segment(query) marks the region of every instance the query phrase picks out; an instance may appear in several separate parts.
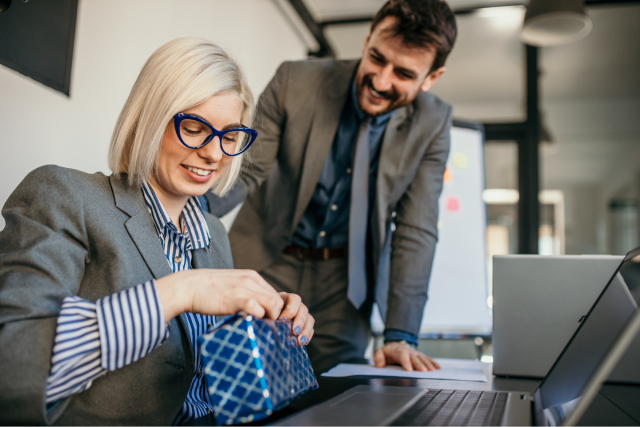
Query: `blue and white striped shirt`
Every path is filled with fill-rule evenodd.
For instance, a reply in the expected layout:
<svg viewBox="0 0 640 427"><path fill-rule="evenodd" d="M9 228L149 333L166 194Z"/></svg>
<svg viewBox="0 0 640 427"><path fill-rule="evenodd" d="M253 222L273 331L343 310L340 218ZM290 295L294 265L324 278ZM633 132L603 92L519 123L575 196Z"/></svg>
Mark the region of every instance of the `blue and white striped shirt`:
<svg viewBox="0 0 640 427"><path fill-rule="evenodd" d="M154 279L126 290L100 299L94 303L75 296L65 298L58 319L52 357L52 364L46 392L46 400L48 404L88 389L95 378L134 362L150 352L167 339L169 335ZM145 182L142 191L160 241L172 271L176 272L191 268L192 251L210 246L211 240L207 224L198 201L195 197L190 198L181 214L182 234L171 220L150 185ZM216 325L215 317L186 312L187 328L196 358L192 383L182 408L173 424L178 425L206 414L212 410L206 389L199 350L196 345L198 337Z"/></svg>

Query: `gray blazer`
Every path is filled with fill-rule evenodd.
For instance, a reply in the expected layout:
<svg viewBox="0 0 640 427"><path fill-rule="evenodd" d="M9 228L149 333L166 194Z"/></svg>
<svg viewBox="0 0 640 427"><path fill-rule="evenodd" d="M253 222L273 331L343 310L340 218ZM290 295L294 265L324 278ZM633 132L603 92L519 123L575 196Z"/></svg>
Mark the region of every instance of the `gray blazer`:
<svg viewBox="0 0 640 427"><path fill-rule="evenodd" d="M0 424L171 425L180 410L193 378L194 358L183 315L169 322L170 337L166 342L139 361L95 379L89 389L58 402L47 414L45 407L45 391L49 370L57 318L63 298L76 295L91 301L129 288L154 278L172 274L140 189L129 186L125 176L106 176L100 173L90 174L54 166L44 166L30 173L8 199L2 211L6 225L0 236ZM227 234L221 223L211 215L205 213L212 238L212 250L202 249L193 252L193 267L198 268L233 268Z"/></svg>
<svg viewBox="0 0 640 427"><path fill-rule="evenodd" d="M334 138L358 62L323 59L283 63L262 95L255 125L259 133L258 139L250 151L250 161L242 175L242 185L235 190L227 204L231 207L245 195L249 194L229 233L235 266L260 270L270 265L279 255L288 243L312 197ZM450 145L451 107L429 93L420 93L413 103L395 112L389 122L383 139L380 156L375 207L370 225L373 244L373 264L376 272L375 297L388 327L418 334L427 295L427 289L437 238L438 201L442 188L444 171ZM395 232L390 232L395 222Z"/></svg>

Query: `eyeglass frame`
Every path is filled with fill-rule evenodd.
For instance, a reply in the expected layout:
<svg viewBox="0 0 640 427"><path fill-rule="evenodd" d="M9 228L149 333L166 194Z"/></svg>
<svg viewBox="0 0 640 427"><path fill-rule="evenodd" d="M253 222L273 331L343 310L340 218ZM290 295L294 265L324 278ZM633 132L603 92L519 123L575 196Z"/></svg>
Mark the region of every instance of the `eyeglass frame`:
<svg viewBox="0 0 640 427"><path fill-rule="evenodd" d="M232 157L237 156L245 152L253 143L257 137L258 133L257 130L246 127L239 128L235 128L219 131L205 120L199 117L184 113L177 113L173 118L175 131L181 143L186 147L192 149L198 149L203 147L213 140L216 135L219 138L221 151L226 155ZM206 125L211 129L212 133L201 146L194 147L187 144L182 139L180 131L180 124L184 119L194 120ZM251 139L243 150L234 154L230 154L226 152L223 146L222 139L225 133L241 131L247 133L251 136Z"/></svg>

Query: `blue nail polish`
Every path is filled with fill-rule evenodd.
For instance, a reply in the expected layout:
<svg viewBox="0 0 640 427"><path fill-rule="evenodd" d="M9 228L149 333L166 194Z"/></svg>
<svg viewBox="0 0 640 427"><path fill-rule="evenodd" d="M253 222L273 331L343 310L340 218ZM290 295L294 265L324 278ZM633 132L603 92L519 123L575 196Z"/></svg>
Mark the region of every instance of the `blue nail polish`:
<svg viewBox="0 0 640 427"><path fill-rule="evenodd" d="M301 329L301 327L300 326L296 326L294 329L295 334L298 335L300 333Z"/></svg>
<svg viewBox="0 0 640 427"><path fill-rule="evenodd" d="M307 339L306 336L302 336L300 340L301 344L304 345L307 343Z"/></svg>

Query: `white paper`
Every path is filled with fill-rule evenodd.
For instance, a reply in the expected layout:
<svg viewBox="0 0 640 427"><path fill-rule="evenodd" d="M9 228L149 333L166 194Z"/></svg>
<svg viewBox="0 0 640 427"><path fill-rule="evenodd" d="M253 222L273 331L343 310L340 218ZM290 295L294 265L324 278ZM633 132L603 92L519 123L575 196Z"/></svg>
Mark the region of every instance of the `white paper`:
<svg viewBox="0 0 640 427"><path fill-rule="evenodd" d="M433 371L422 372L418 371L404 371L401 366L391 365L384 368L378 368L374 366L361 364L340 364L325 373L321 376L334 377L342 377L358 375L398 377L424 379L453 380L464 381L487 382L490 368L489 364L477 361L460 359L434 359L441 365L441 369Z"/></svg>

